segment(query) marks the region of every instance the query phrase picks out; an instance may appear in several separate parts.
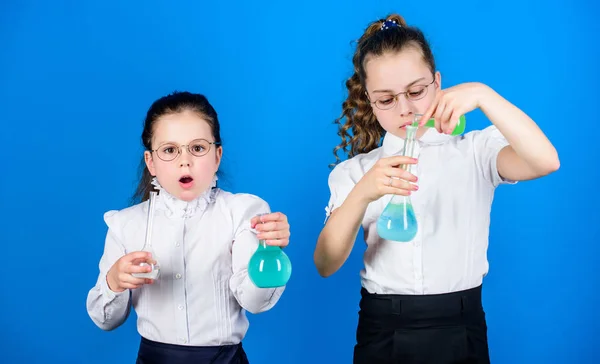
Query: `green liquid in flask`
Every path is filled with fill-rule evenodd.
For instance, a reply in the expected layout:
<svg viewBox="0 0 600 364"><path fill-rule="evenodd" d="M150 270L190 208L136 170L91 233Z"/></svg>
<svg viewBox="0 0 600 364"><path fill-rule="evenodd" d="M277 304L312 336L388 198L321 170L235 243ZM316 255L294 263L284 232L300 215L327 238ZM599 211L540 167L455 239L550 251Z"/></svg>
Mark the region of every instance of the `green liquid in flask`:
<svg viewBox="0 0 600 364"><path fill-rule="evenodd" d="M461 115L454 129L450 135L456 136L461 134L464 133L466 126L466 119L465 115ZM429 127L431 128L435 127L435 120L431 117L424 125L425 127Z"/></svg>
<svg viewBox="0 0 600 364"><path fill-rule="evenodd" d="M265 241L261 240L257 249L249 261L248 269L249 277L256 286L260 288L272 288L285 286L290 277L292 268L290 260L280 247L267 245Z"/></svg>

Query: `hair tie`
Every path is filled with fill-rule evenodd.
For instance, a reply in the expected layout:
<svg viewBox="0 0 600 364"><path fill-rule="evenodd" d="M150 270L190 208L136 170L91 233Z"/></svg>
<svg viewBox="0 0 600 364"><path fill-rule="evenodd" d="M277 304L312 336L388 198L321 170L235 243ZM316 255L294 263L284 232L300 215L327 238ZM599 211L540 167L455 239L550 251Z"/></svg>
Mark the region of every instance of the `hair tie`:
<svg viewBox="0 0 600 364"><path fill-rule="evenodd" d="M381 30L386 30L395 27L402 27L394 20L385 20L381 26Z"/></svg>

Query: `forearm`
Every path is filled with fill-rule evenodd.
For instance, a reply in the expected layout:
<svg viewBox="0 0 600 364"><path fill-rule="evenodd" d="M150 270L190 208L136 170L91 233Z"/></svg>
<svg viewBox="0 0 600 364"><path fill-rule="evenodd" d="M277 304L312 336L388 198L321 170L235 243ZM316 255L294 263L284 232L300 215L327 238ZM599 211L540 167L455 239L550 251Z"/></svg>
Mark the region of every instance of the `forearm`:
<svg viewBox="0 0 600 364"><path fill-rule="evenodd" d="M314 261L320 276L327 277L335 273L342 266L349 256L352 250L366 210L368 203L353 189L348 196L342 205L332 213L320 234L317 243L314 254Z"/></svg>
<svg viewBox="0 0 600 364"><path fill-rule="evenodd" d="M106 282L105 274L99 281L94 288L89 291L86 304L88 314L94 323L100 328L107 331L112 330L120 326L128 317L130 310L130 291L126 290L118 293L111 291Z"/></svg>
<svg viewBox="0 0 600 364"><path fill-rule="evenodd" d="M532 119L528 115L487 86L482 85L482 89L480 101L480 108L489 119L498 129L506 139L518 157L537 173L543 175L558 169L559 161L557 151L547 137Z"/></svg>
<svg viewBox="0 0 600 364"><path fill-rule="evenodd" d="M232 256L232 276L230 279L230 288L239 305L248 312L255 314L269 310L278 302L286 286L274 288L260 288L255 285L250 278L248 272L248 268L249 262L259 246L259 241L255 232L251 229L253 217L270 211L269 206L263 201L258 198L247 196L240 196L238 203L244 208L234 210L237 229L235 234L231 252Z"/></svg>
<svg viewBox="0 0 600 364"><path fill-rule="evenodd" d="M231 284L231 288L240 306L250 313L257 314L272 309L279 300L285 289L286 286L274 288L259 288L253 283L248 275L247 269L237 273L232 277Z"/></svg>

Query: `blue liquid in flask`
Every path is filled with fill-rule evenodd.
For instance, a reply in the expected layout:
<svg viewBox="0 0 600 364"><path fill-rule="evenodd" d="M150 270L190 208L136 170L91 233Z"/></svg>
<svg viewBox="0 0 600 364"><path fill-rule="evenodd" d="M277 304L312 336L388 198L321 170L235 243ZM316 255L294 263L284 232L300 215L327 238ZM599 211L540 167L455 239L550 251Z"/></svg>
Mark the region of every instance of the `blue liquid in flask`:
<svg viewBox="0 0 600 364"><path fill-rule="evenodd" d="M409 242L416 236L418 229L418 225L414 210L408 197L395 196L386 207L380 216L377 222L377 231L380 237L387 240L401 242ZM404 199L404 201L396 201L399 199Z"/></svg>
<svg viewBox="0 0 600 364"><path fill-rule="evenodd" d="M267 245L265 241L261 240L257 249L251 258L248 265L248 272L251 280L258 288L270 288L281 287L286 285L291 275L292 268L290 260L280 247Z"/></svg>
<svg viewBox="0 0 600 364"><path fill-rule="evenodd" d="M380 237L387 240L401 242L409 242L416 236L418 229L418 225L414 210L409 196L394 195L380 216L377 221L377 232ZM404 146L401 155L412 157L414 152L414 148L416 143L416 133L419 121L422 116L421 114L415 114L414 119L412 124L405 127L406 135ZM399 167L405 170L410 170L409 165L402 165Z"/></svg>

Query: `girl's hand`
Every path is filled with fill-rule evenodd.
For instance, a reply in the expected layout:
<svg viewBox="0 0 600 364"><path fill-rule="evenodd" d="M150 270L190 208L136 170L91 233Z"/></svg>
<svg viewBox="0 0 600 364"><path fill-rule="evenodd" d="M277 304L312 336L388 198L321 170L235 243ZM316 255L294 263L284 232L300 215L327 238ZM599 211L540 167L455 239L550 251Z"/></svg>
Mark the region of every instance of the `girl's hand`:
<svg viewBox="0 0 600 364"><path fill-rule="evenodd" d="M452 133L458 122L460 116L480 107L480 101L482 93L486 90L487 86L480 83L464 83L444 90L440 90L433 102L423 116L419 124L422 127L432 116L435 121L435 128L438 132L448 134Z"/></svg>
<svg viewBox="0 0 600 364"><path fill-rule="evenodd" d="M107 275L107 283L110 289L115 292L121 292L127 289L136 289L145 284L149 284L154 283L152 279L134 277L131 273L147 273L152 271L152 266L141 266L138 264L145 262L149 264L155 264L155 262L152 258L150 253L142 251L136 251L125 255L115 262L108 272Z"/></svg>
<svg viewBox="0 0 600 364"><path fill-rule="evenodd" d="M265 240L267 245L279 246L283 248L289 244L290 228L286 215L280 212L277 212L258 216L256 216L251 220L251 227L257 230L258 232L257 238L261 240Z"/></svg>
<svg viewBox="0 0 600 364"><path fill-rule="evenodd" d="M418 190L418 186L412 183L417 182L417 177L400 167L402 164L416 164L417 160L413 158L404 156L393 156L380 159L360 180L354 188L358 194L369 203L378 199L385 195L391 194L408 196L413 191Z"/></svg>

